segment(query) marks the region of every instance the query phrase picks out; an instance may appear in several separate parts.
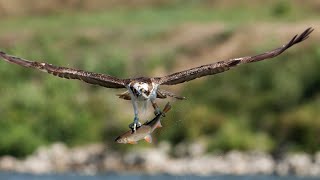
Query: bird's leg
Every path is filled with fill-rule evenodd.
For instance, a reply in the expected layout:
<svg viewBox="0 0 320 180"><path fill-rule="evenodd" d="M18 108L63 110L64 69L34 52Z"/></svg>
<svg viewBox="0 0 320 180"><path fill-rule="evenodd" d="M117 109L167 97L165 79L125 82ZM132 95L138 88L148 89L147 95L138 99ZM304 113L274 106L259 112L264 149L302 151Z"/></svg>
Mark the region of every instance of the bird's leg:
<svg viewBox="0 0 320 180"><path fill-rule="evenodd" d="M133 123L129 124L129 128L131 129L133 133L135 132L137 128L141 126L141 123L139 122L138 113L138 108L137 103L133 97L131 97L132 105L133 103L134 114L134 118Z"/></svg>
<svg viewBox="0 0 320 180"><path fill-rule="evenodd" d="M138 116L138 111L137 102L134 94L130 87L129 86L131 85L127 86L127 88L131 97L131 101L133 106L134 112L134 118L133 123L129 124L129 128L133 131L131 132L134 133L136 131L137 127L141 126L141 122L140 124Z"/></svg>
<svg viewBox="0 0 320 180"><path fill-rule="evenodd" d="M160 114L161 112L160 108L158 106L155 101L156 100L150 100L155 111L154 112L154 113L156 116Z"/></svg>

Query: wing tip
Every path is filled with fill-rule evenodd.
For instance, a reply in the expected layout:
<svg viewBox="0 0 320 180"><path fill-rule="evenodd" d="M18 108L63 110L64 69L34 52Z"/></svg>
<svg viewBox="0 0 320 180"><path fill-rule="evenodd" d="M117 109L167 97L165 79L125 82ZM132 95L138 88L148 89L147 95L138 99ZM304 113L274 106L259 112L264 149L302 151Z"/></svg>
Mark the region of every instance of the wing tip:
<svg viewBox="0 0 320 180"><path fill-rule="evenodd" d="M285 49L286 49L294 45L295 44L299 43L309 38L309 36L314 30L314 28L310 27L308 28L301 33L300 35L298 34L295 35L289 42L285 47Z"/></svg>

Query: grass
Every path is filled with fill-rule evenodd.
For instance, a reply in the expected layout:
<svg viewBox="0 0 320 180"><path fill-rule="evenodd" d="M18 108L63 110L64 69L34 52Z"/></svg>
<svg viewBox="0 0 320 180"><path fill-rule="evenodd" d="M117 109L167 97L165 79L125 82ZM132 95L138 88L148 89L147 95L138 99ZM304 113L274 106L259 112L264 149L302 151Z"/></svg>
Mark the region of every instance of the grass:
<svg viewBox="0 0 320 180"><path fill-rule="evenodd" d="M1 31L10 31L21 28L42 31L55 31L59 30L66 31L73 31L78 28L85 27L123 28L130 29L133 27L142 27L143 31L150 29L154 31L159 31L159 29L186 23L203 23L222 22L230 24L239 24L244 22L248 23L262 21L293 21L304 20L307 18L311 18L316 19L317 15L316 11L310 11L307 16L304 11L308 11L308 7L302 7L298 4L281 1L280 2L271 4L267 2L266 6L258 6L254 8L246 5L239 7L216 8L212 6L205 6L201 4L197 4L195 5L186 3L185 5L180 4L175 6L163 7L159 8L155 7L148 7L132 9L128 8L118 8L95 12L67 12L56 14L41 16L32 15L24 17L9 18L1 21Z"/></svg>

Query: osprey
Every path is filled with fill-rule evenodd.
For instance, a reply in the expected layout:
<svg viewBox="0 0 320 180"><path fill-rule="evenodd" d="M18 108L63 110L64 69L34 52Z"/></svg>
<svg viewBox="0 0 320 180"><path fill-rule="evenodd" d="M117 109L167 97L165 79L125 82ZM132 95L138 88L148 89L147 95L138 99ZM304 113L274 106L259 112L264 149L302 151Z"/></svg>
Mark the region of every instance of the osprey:
<svg viewBox="0 0 320 180"><path fill-rule="evenodd" d="M160 110L155 102L156 98L162 98L172 97L180 100L185 99L170 92L160 89L159 88L160 85L174 85L193 80L197 78L203 77L208 75L212 75L226 71L241 64L251 63L275 57L279 55L292 46L303 41L308 38L313 29L309 28L299 35L295 35L287 44L273 50L256 55L230 59L196 67L190 69L160 77L144 77L123 79L104 74L97 73L64 67L57 66L43 62L32 61L9 55L4 52L0 51L0 55L5 61L26 67L30 67L62 78L82 80L87 83L102 86L108 88L123 88L128 89L123 93L118 95L120 99L131 100L134 111L134 120L129 126L134 132L141 124L139 121L137 103L139 101L151 102L156 114L161 114Z"/></svg>

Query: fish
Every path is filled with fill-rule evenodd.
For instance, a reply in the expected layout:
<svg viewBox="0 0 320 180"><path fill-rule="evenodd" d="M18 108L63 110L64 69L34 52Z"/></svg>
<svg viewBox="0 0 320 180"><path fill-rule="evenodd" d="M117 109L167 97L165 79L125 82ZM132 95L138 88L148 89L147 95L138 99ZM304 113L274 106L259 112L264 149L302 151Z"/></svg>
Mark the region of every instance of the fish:
<svg viewBox="0 0 320 180"><path fill-rule="evenodd" d="M171 106L169 102L165 105L165 106L162 112L161 112L155 117L150 121L145 122L145 123L136 129L136 131L129 130L115 139L115 142L123 144L137 144L138 141L144 139L146 142L151 143L152 143L152 137L151 135L155 129L160 128L162 127L161 123L161 119L166 116L165 115L171 108Z"/></svg>

